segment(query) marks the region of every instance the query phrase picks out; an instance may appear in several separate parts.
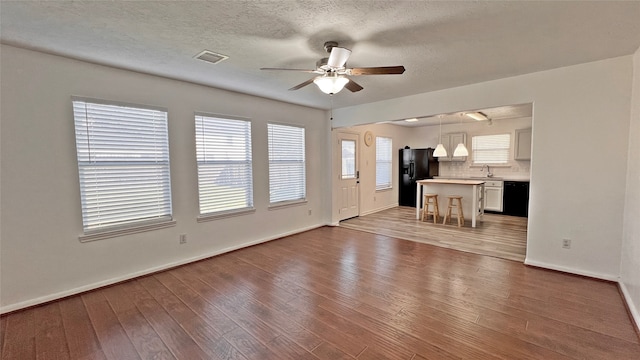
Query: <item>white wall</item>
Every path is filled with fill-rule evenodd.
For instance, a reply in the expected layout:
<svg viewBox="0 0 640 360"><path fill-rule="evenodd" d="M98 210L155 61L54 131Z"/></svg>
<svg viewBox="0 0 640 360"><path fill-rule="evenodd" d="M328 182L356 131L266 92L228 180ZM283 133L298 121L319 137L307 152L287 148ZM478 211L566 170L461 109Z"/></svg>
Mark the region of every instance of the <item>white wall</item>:
<svg viewBox="0 0 640 360"><path fill-rule="evenodd" d="M626 197L624 221L621 264L620 268L621 278L621 286L638 327L640 327L640 47L634 55L633 87L631 113L631 121L629 135L629 145L628 152L629 156L626 189Z"/></svg>
<svg viewBox="0 0 640 360"><path fill-rule="evenodd" d="M398 205L398 150L405 147L405 141L411 130L400 126L385 124L370 124L366 125L332 129L333 149L333 172L335 180L339 176L341 163L339 145L337 137L338 132L345 132L359 134L359 156L360 162L359 166L360 176L360 215L364 215L389 208ZM376 136L388 137L392 139L393 160L392 189L375 191L375 169L376 153L375 140ZM367 130L374 134L374 144L368 148L364 143L364 134ZM338 181L333 181L333 204L341 204L337 198L340 194ZM332 213L332 223L337 224L339 217L338 206L334 206Z"/></svg>
<svg viewBox="0 0 640 360"><path fill-rule="evenodd" d="M2 45L1 52L1 199L1 312L8 311L183 262L325 224L330 218L328 194L330 190L330 141L328 119L323 111L138 73L111 68ZM178 222L176 227L80 244L78 237L82 232L82 225L71 99L72 95L165 107L169 113L169 138L174 219ZM252 118L254 162L254 201L257 211L252 214L197 224L198 200L194 132L194 110ZM307 157L307 204L268 211L268 167L266 126L269 120L306 126ZM188 244L178 245L178 235L188 234Z"/></svg>
<svg viewBox="0 0 640 360"><path fill-rule="evenodd" d="M632 55L460 87L334 110L333 127L353 125L414 117L429 114L449 113L470 109L493 107L512 104L534 103L529 224L526 263L606 279L617 280L619 275L626 176L632 69ZM562 238L572 238L572 250L561 249Z"/></svg>

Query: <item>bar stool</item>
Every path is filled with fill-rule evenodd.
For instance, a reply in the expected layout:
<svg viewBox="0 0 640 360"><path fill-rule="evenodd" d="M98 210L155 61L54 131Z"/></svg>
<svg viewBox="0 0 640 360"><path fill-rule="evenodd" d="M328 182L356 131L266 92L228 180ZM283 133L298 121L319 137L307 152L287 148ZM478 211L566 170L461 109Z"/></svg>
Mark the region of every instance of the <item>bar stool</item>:
<svg viewBox="0 0 640 360"><path fill-rule="evenodd" d="M426 217L428 221L428 216L431 215L433 216L434 224L435 224L439 221L439 217L438 194L425 194L424 197L422 214L421 221L425 221ZM432 211L429 211L429 205L432 205L433 209Z"/></svg>
<svg viewBox="0 0 640 360"><path fill-rule="evenodd" d="M446 224L448 219L451 223L452 210L455 208L456 210L455 214L457 217L458 227L464 226L464 216L462 206L462 196L456 195L447 195L448 201L447 210L445 214L443 224Z"/></svg>

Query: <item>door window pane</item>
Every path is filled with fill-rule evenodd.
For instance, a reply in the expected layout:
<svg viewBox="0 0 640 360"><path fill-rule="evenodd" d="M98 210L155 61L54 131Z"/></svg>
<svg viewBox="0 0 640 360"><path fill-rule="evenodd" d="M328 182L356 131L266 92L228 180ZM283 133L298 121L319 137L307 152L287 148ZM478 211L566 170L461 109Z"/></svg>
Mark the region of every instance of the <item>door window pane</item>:
<svg viewBox="0 0 640 360"><path fill-rule="evenodd" d="M342 167L341 174L341 179L356 179L356 159L355 154L356 146L356 142L352 140L341 140Z"/></svg>

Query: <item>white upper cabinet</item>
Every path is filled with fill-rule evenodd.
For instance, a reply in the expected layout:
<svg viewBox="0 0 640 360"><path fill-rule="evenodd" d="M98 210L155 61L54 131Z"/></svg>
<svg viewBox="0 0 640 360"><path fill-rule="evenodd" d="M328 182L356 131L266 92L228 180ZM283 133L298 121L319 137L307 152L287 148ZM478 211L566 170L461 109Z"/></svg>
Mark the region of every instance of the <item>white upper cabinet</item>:
<svg viewBox="0 0 640 360"><path fill-rule="evenodd" d="M439 161L458 161L462 162L466 161L467 157L454 157L453 153L455 149L459 143L463 143L468 148L466 141L466 133L461 132L457 133L442 134L442 143L445 148L447 152L447 157L438 157Z"/></svg>
<svg viewBox="0 0 640 360"><path fill-rule="evenodd" d="M532 131L532 128L528 128L524 129L515 129L514 148L514 160L530 160L531 158Z"/></svg>

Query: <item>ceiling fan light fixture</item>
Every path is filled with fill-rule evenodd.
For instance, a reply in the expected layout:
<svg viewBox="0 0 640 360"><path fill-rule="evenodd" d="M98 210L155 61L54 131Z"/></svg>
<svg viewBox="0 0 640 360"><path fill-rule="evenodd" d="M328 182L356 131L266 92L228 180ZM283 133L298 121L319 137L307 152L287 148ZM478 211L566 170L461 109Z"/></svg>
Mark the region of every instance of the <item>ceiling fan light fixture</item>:
<svg viewBox="0 0 640 360"><path fill-rule="evenodd" d="M481 121L488 120L488 118L484 113L480 112L472 112L470 113L465 113L466 116L478 121Z"/></svg>
<svg viewBox="0 0 640 360"><path fill-rule="evenodd" d="M341 76L317 76L313 81L318 87L321 91L327 94L331 95L340 92L349 81L349 79L345 77Z"/></svg>
<svg viewBox="0 0 640 360"><path fill-rule="evenodd" d="M350 91L354 93L363 90L363 87L353 80L346 78L346 76L369 75L402 74L406 71L403 65L395 66L372 67L352 68L346 68L346 62L351 54L351 50L339 47L337 41L326 41L323 48L330 54L329 57L320 59L316 64L316 69L272 68L260 68L260 70L275 70L296 71L310 73L323 74L307 80L289 89L290 90L297 90L314 83L319 87L322 92L330 95L338 93L345 87Z"/></svg>

